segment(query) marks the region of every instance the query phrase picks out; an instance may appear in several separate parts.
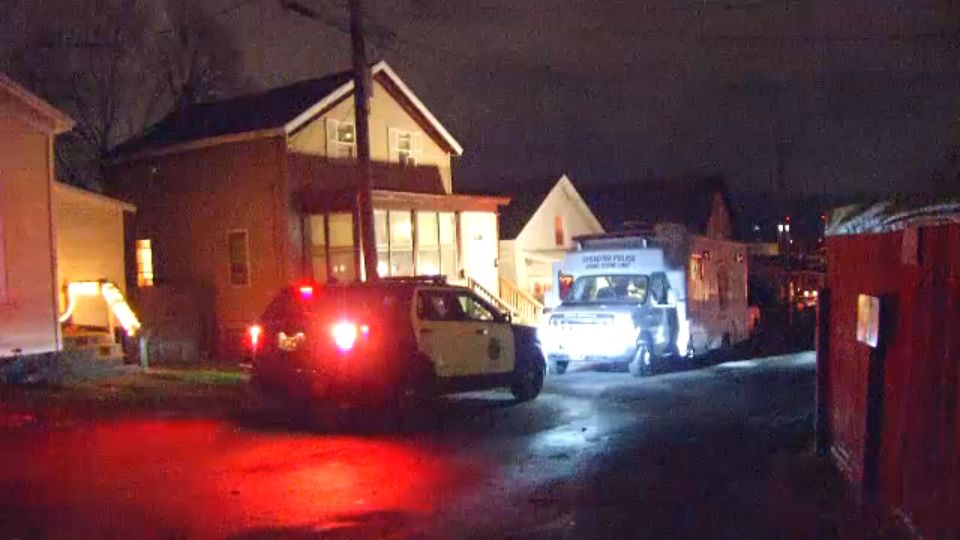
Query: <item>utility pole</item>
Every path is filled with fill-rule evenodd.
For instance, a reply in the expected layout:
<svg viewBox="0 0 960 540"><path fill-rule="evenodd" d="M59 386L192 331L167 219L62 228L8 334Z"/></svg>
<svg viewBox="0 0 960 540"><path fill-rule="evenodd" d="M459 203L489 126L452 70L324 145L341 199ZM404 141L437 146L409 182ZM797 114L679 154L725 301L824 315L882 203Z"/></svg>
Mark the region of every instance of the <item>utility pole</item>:
<svg viewBox="0 0 960 540"><path fill-rule="evenodd" d="M352 62L354 85L356 155L360 181L357 198L359 228L366 281L374 281L378 279L376 246L372 202L370 145L369 140L369 101L372 87L371 74L366 54L363 26L363 13L361 0L349 0L349 27L352 49ZM339 25L319 11L296 0L280 0L281 7L305 17L322 22L342 30Z"/></svg>
<svg viewBox="0 0 960 540"><path fill-rule="evenodd" d="M370 67L367 60L363 24L362 0L350 0L349 6L350 14L350 28L354 84L355 119L357 162L361 179L361 184L358 194L358 214L360 221L360 232L366 281L375 281L379 278L376 250L372 198L371 160L369 134L369 100L372 88Z"/></svg>

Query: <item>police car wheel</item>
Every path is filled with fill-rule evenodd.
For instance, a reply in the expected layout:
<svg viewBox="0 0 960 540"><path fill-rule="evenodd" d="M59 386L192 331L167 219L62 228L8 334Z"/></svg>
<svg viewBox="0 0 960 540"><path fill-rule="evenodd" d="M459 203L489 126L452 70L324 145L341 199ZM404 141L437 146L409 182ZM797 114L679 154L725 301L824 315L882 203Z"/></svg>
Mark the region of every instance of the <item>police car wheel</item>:
<svg viewBox="0 0 960 540"><path fill-rule="evenodd" d="M563 375L567 371L568 365L568 361L555 360L551 360L549 364L549 373L557 375Z"/></svg>
<svg viewBox="0 0 960 540"><path fill-rule="evenodd" d="M631 374L637 377L645 377L651 375L654 370L654 357L650 349L647 345L642 344L638 346L633 359L628 365L628 369Z"/></svg>
<svg viewBox="0 0 960 540"><path fill-rule="evenodd" d="M511 392L518 401L522 402L531 400L537 397L542 390L544 379L544 362L542 356L536 354L525 362L523 367L518 371L516 380L511 386Z"/></svg>
<svg viewBox="0 0 960 540"><path fill-rule="evenodd" d="M411 428L417 427L428 419L432 400L436 397L435 376L428 359L420 358L414 363L414 367L401 378L393 392L392 399L395 416L400 427Z"/></svg>

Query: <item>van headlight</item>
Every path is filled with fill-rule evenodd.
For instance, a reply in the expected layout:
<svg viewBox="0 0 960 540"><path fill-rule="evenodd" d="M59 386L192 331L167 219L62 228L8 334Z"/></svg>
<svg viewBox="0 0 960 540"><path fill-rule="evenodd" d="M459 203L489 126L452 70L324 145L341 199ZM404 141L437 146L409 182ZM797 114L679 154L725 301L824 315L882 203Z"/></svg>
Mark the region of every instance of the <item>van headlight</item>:
<svg viewBox="0 0 960 540"><path fill-rule="evenodd" d="M622 343L624 348L631 347L636 344L636 341L639 330L634 323L632 315L622 314L615 317L613 326L615 330L616 335Z"/></svg>

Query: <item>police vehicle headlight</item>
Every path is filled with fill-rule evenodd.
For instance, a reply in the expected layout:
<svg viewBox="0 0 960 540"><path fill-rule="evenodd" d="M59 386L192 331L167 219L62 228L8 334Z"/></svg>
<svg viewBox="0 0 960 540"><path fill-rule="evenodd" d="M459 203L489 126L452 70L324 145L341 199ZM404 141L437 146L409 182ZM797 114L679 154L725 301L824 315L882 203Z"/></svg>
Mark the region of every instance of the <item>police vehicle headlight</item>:
<svg viewBox="0 0 960 540"><path fill-rule="evenodd" d="M628 315L618 315L614 320L614 328L616 329L616 333L620 338L625 347L635 345L637 335L639 330L634 323L632 316Z"/></svg>

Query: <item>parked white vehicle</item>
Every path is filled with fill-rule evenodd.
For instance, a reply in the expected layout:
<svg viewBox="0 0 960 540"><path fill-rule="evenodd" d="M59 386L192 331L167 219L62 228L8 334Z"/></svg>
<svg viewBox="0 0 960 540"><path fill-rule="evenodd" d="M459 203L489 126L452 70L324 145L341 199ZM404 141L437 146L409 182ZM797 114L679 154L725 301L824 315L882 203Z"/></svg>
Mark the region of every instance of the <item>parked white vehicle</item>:
<svg viewBox="0 0 960 540"><path fill-rule="evenodd" d="M666 225L645 233L595 235L576 239L576 247L554 266L554 286L546 300L549 313L543 319L539 332L550 371L563 374L571 362L596 362L625 364L635 375L647 375L654 371L658 362L713 350L745 340L749 337L748 326L746 249L743 244L687 234L681 227Z"/></svg>

